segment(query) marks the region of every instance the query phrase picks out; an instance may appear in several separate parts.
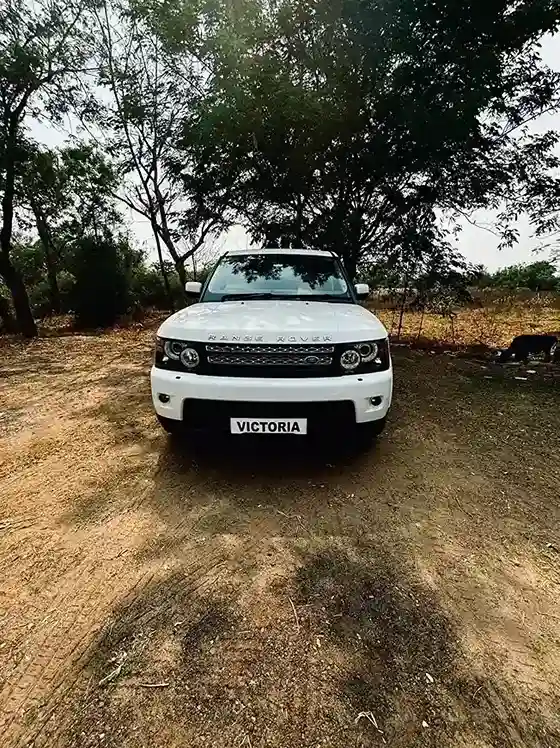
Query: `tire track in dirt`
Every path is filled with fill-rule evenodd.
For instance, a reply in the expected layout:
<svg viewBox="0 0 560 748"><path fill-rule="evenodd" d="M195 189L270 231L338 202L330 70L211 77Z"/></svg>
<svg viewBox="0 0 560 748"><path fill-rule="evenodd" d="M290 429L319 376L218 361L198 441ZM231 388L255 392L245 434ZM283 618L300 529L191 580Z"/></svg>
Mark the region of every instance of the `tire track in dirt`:
<svg viewBox="0 0 560 748"><path fill-rule="evenodd" d="M4 720L0 725L8 732L18 715L36 702L35 693L41 689L48 691L50 685L70 658L75 645L73 638L78 631L78 636L91 633L92 629L88 615L99 608L99 601L104 598L98 594L102 588L107 590L108 580L104 569L98 573L93 586L87 586L85 596L76 595L76 591L79 587L79 579L73 579L73 604L68 608L64 607L65 613L64 622L55 621L54 625L43 629L41 636L30 648L35 651L35 655L26 655L26 659L9 679L7 693L0 693L0 700L4 705L3 712L8 715L8 721ZM58 605L49 611L51 617L53 612L62 608L66 600L60 599Z"/></svg>
<svg viewBox="0 0 560 748"><path fill-rule="evenodd" d="M46 616L47 620L62 609L72 611L63 624L45 629L32 647L38 654L25 662L10 678L9 687L0 694L4 719L0 724L6 739L14 742L36 740L65 697L81 677L95 653L96 641L102 634L106 618L118 603L121 612L126 612L147 587L167 569L170 559L164 557L158 565L139 575L128 590L122 582L123 565L117 566L108 574L106 566L101 568L95 576L96 581L93 586L87 581L85 597L78 596L72 605L66 606L70 596L62 592L53 601ZM199 594L219 581L221 571L232 559L224 556L222 549L211 547L198 556L196 565L184 568L184 576L171 588L178 591L188 585L187 595ZM68 589L74 594L89 576L97 561L90 557L83 561L68 581ZM25 714L37 709L37 715L46 713L38 732L25 730ZM145 627L160 613L163 605L145 612L134 622ZM251 540L235 551L234 556L247 553L255 542ZM108 579L117 581L107 595ZM182 522L172 530L176 533L186 523ZM187 527L180 537L189 537Z"/></svg>
<svg viewBox="0 0 560 748"><path fill-rule="evenodd" d="M55 717L59 708L64 702L67 696L73 692L76 685L97 655L100 641L104 634L101 630L98 635L88 644L73 664L72 676L61 681L49 698L49 710L38 729L30 731L22 737L25 744L31 742L39 748L43 745L56 745L59 739L63 737L71 719L62 720L63 724L55 726L55 731L45 738L46 742L41 742L45 732L48 728L50 720ZM170 596L181 590L183 595L192 596L216 585L220 578L220 573L212 575L210 573L224 566L227 561L216 556L208 567L203 562L168 589ZM149 571L139 577L122 601L118 601L121 618L126 618L126 614L142 594L160 575L167 563L162 562L156 570ZM165 605L163 604L140 615L127 619L127 626L143 627L158 617ZM190 585L185 591L185 585ZM93 687L98 687L96 682Z"/></svg>

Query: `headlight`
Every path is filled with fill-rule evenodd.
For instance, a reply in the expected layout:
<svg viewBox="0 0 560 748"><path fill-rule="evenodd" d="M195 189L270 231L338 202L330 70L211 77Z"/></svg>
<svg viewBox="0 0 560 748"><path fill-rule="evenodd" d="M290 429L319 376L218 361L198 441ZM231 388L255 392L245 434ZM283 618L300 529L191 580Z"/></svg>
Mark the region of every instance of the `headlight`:
<svg viewBox="0 0 560 748"><path fill-rule="evenodd" d="M201 355L197 349L197 344L186 341L173 339L167 339L158 337L156 340L156 345L154 365L157 367L179 372L184 370L193 371L201 364Z"/></svg>
<svg viewBox="0 0 560 748"><path fill-rule="evenodd" d="M389 345L388 338L374 341L367 341L356 343L351 343L346 346L341 346L342 350L339 361L343 373L368 373L390 369L390 360Z"/></svg>
<svg viewBox="0 0 560 748"><path fill-rule="evenodd" d="M358 368L361 362L361 358L359 353L356 349L352 348L344 351L341 355L340 360L340 364L343 369L347 371L352 371Z"/></svg>
<svg viewBox="0 0 560 748"><path fill-rule="evenodd" d="M198 353L194 348L187 347L182 350L180 356L180 360L184 367L188 369L193 369L197 367L200 362L200 357Z"/></svg>
<svg viewBox="0 0 560 748"><path fill-rule="evenodd" d="M186 344L180 341L172 340L166 340L164 344L164 351L165 355L174 360L177 361L180 359L182 351L185 349Z"/></svg>
<svg viewBox="0 0 560 748"><path fill-rule="evenodd" d="M378 353L378 346L375 342L359 343L357 349L360 355L362 363L368 363L374 360Z"/></svg>

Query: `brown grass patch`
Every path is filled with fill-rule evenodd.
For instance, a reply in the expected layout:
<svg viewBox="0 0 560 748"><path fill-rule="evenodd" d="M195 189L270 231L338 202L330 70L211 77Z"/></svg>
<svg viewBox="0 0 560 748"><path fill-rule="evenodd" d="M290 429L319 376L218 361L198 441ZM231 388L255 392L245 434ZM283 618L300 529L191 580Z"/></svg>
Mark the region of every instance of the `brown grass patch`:
<svg viewBox="0 0 560 748"><path fill-rule="evenodd" d="M492 348L500 348L507 347L515 336L523 334L560 334L560 309L549 305L528 305L474 308L463 309L456 312L452 326L449 318L430 313L412 312L405 312L400 339L404 342L413 342L423 340L441 344L469 347L482 345ZM399 322L399 310L372 309L386 326L392 336L397 334Z"/></svg>

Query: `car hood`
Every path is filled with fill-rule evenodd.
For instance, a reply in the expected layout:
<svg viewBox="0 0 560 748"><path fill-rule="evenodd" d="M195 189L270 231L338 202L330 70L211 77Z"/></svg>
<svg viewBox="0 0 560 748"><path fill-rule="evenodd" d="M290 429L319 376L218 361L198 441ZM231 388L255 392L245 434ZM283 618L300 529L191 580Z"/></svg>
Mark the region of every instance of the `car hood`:
<svg viewBox="0 0 560 748"><path fill-rule="evenodd" d="M160 327L158 333L161 337L204 342L208 340L257 343L356 342L387 337L387 331L377 317L364 308L356 304L349 304L294 300L249 300L201 303L193 305L172 315Z"/></svg>

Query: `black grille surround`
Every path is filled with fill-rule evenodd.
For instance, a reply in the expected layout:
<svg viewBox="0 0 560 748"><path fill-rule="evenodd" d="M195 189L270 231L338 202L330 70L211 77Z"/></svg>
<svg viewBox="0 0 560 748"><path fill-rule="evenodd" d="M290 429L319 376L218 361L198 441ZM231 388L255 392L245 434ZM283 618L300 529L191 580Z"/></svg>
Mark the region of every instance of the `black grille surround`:
<svg viewBox="0 0 560 748"><path fill-rule="evenodd" d="M183 402L183 423L188 430L218 433L230 433L230 418L253 418L272 419L307 418L307 435L319 437L332 433L337 433L338 429L349 428L356 425L356 413L354 403L350 401L304 402L268 402L246 401L228 401L190 398Z"/></svg>
<svg viewBox="0 0 560 748"><path fill-rule="evenodd" d="M350 347L352 343L338 344L256 344L209 342L190 342L189 346L196 349L200 357L200 364L193 373L202 376L261 378L313 378L346 376L375 371L388 370L390 363L388 345L387 341L377 341L380 348L380 363L365 364L351 372L344 371L339 364L341 353ZM181 372L187 371L180 362L164 357L161 351L156 353L155 365L160 368Z"/></svg>

